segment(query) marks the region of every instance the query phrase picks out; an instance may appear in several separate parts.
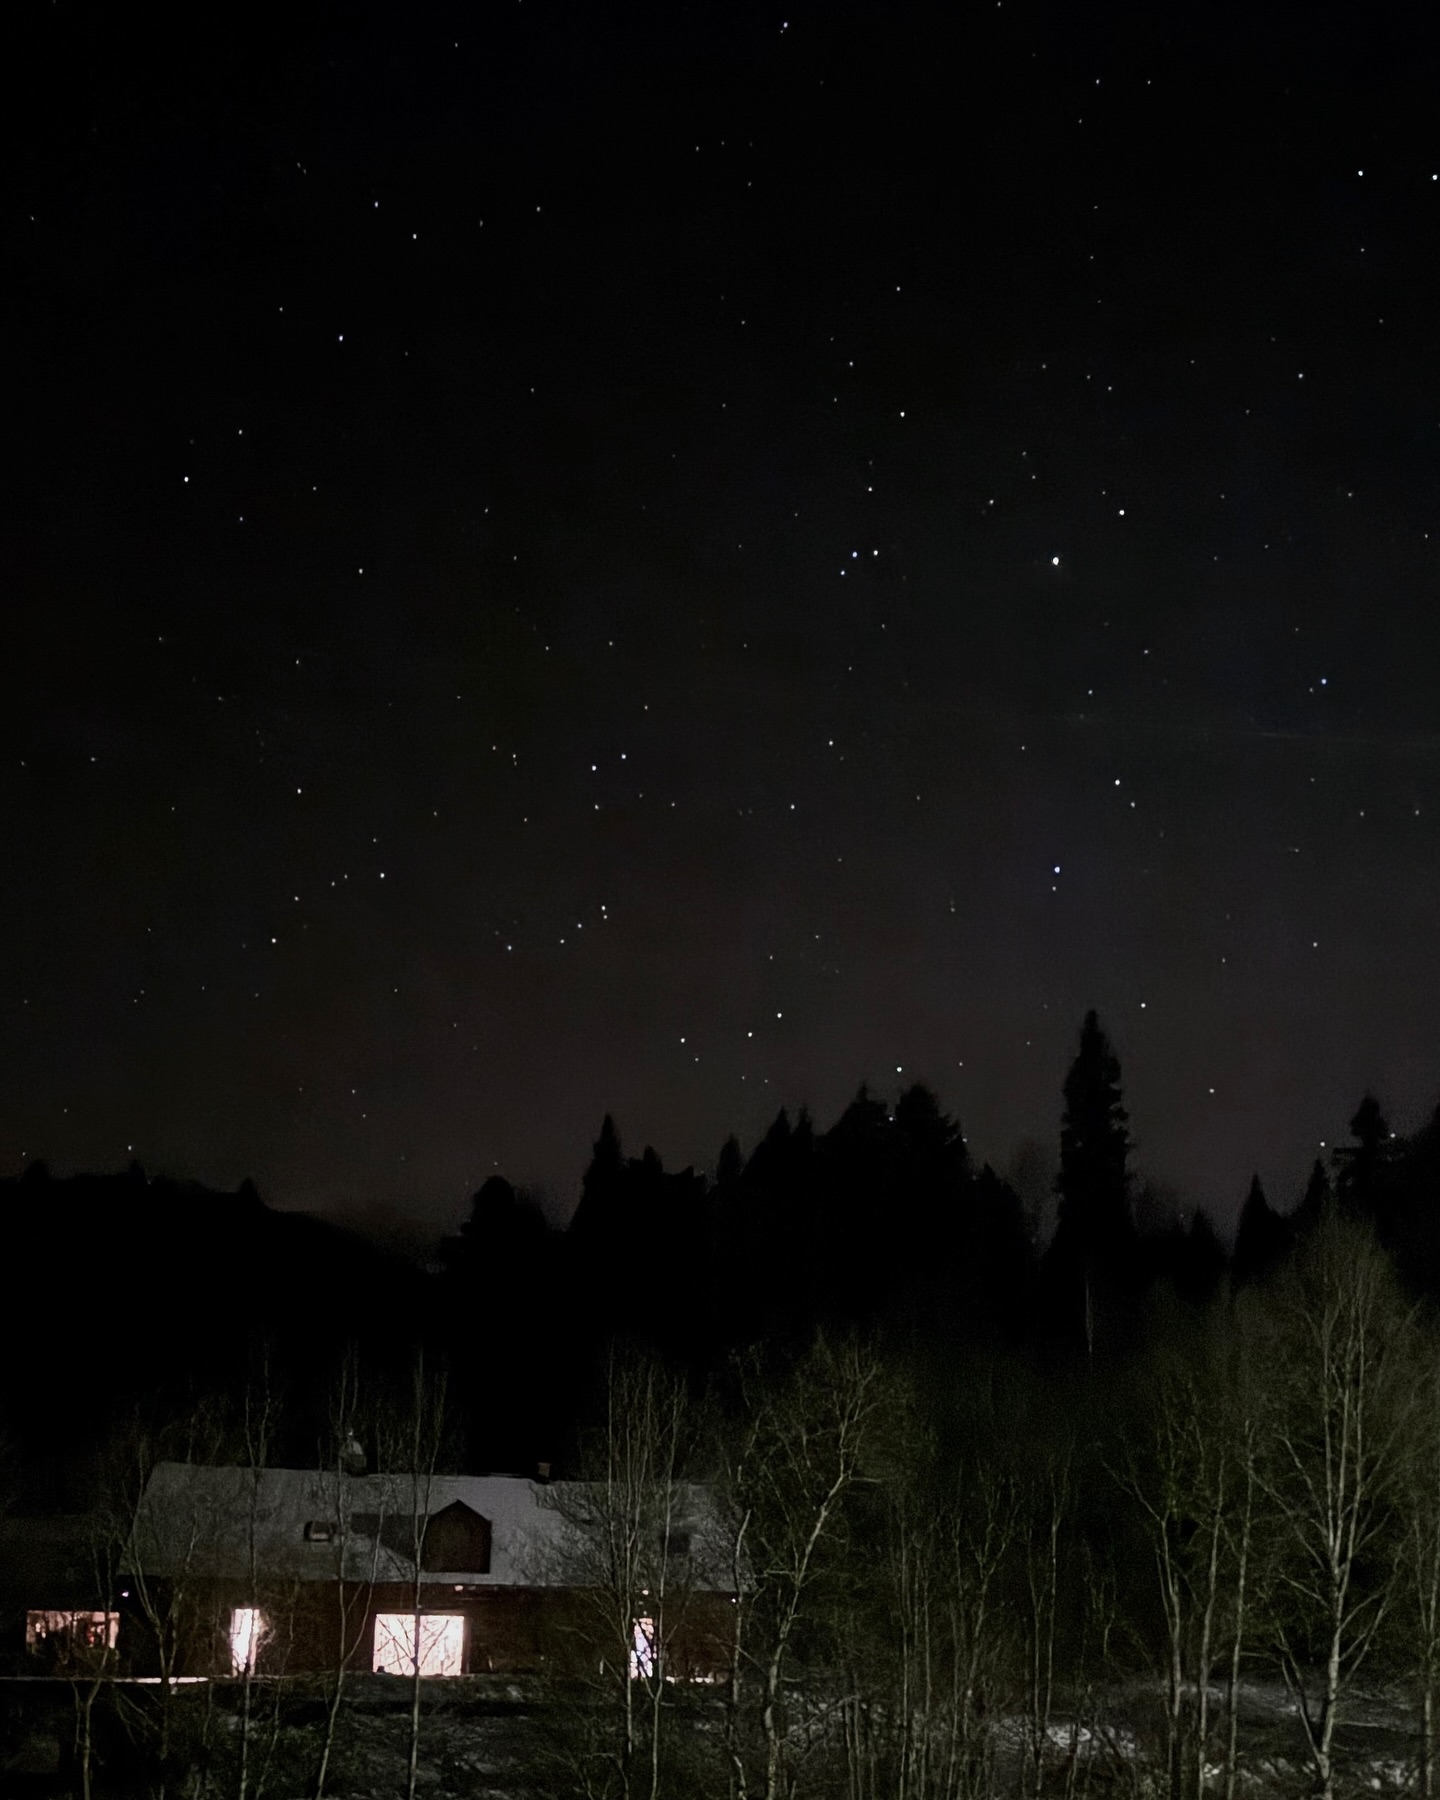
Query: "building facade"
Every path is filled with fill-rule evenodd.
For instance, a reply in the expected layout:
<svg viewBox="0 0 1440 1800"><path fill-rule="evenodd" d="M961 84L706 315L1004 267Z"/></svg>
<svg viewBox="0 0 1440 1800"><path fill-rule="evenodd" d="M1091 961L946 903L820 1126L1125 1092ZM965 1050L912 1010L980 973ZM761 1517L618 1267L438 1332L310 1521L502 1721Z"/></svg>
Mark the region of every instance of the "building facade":
<svg viewBox="0 0 1440 1800"><path fill-rule="evenodd" d="M125 1556L116 1654L129 1669L192 1677L298 1674L342 1668L385 1675L449 1676L593 1668L597 1661L627 1662L633 1676L715 1680L726 1666L732 1597L712 1572L713 1519L703 1489L672 1489L626 1514L627 1558L615 1556L615 1516L604 1488L503 1476L427 1476L163 1463L150 1476Z"/></svg>

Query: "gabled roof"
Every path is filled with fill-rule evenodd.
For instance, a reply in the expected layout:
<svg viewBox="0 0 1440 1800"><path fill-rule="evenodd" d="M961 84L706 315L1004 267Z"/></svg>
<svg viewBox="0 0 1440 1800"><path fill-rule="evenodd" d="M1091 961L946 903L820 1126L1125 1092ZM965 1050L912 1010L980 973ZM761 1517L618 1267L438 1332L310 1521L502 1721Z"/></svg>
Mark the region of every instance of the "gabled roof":
<svg viewBox="0 0 1440 1800"><path fill-rule="evenodd" d="M159 1577L241 1581L408 1582L415 1579L414 1552L426 1522L459 1505L490 1525L487 1569L421 1569L424 1582L489 1587L583 1586L594 1559L576 1552L574 1520L586 1516L598 1491L580 1483L539 1484L519 1477L387 1474L352 1476L331 1471L207 1466L169 1462L157 1464L146 1486L126 1567ZM714 1532L713 1508L704 1489L683 1489L684 1532L672 1540L685 1548L688 1578L694 1587L721 1590L727 1585L709 1548ZM447 1532L439 1540L452 1543L468 1536L479 1545L485 1535Z"/></svg>
<svg viewBox="0 0 1440 1800"><path fill-rule="evenodd" d="M144 1494L129 1566L157 1576L213 1579L390 1582L414 1579L415 1518L432 1517L458 1502L491 1523L490 1569L423 1570L425 1581L497 1586L549 1585L565 1525L558 1512L540 1503L545 1489L523 1478L491 1476L342 1475L332 1471L235 1468L163 1462L154 1469Z"/></svg>

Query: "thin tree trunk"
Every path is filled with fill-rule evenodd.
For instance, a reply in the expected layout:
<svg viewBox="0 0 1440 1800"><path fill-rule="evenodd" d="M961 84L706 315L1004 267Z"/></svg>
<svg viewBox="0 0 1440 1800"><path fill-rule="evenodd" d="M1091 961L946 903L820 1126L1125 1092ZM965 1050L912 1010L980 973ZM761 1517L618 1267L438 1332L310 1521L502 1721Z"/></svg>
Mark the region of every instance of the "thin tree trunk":
<svg viewBox="0 0 1440 1800"><path fill-rule="evenodd" d="M422 1690L421 1655L422 1616L419 1608L418 1580L413 1621L413 1645L406 1792L407 1800L414 1800L418 1775L418 1757L421 1733Z"/></svg>
<svg viewBox="0 0 1440 1800"><path fill-rule="evenodd" d="M1041 1800L1045 1765L1045 1757L1053 1700L1055 1607L1058 1582L1058 1541L1061 1501L1052 1472L1050 1498L1050 1516L1047 1524L1043 1571L1037 1573L1033 1551L1027 1560L1031 1618L1031 1641L1029 1663L1030 1738L1032 1762L1032 1792L1035 1800Z"/></svg>
<svg viewBox="0 0 1440 1800"><path fill-rule="evenodd" d="M1205 1800L1207 1784L1206 1773L1210 1725L1209 1696L1215 1612L1217 1604L1220 1573L1220 1555L1225 1502L1225 1486L1223 1473L1216 1478L1219 1484L1215 1494L1206 1575L1205 1601L1202 1609L1196 1671L1195 1738L1195 1800Z"/></svg>
<svg viewBox="0 0 1440 1800"><path fill-rule="evenodd" d="M93 1750L93 1712L101 1685L101 1678L96 1676L87 1683L82 1697L78 1683L75 1690L76 1706L76 1724L75 1745L82 1800L92 1800Z"/></svg>
<svg viewBox="0 0 1440 1800"><path fill-rule="evenodd" d="M1245 1446L1245 1494L1235 1574L1235 1612L1232 1644L1227 1683L1227 1722L1224 1779L1224 1800L1235 1800L1238 1766L1238 1711L1241 1668L1247 1617L1249 1572L1255 1480L1253 1442L1247 1430Z"/></svg>
<svg viewBox="0 0 1440 1800"><path fill-rule="evenodd" d="M424 1547L433 1485L444 1431L445 1387L443 1374L437 1379L427 1373L423 1351L417 1354L412 1376L409 1417L405 1423L411 1532L409 1548L413 1570L412 1596L413 1622L411 1690L406 1786L406 1800L415 1800L421 1735L423 1683L421 1668L424 1586Z"/></svg>
<svg viewBox="0 0 1440 1800"><path fill-rule="evenodd" d="M726 1732L732 1800L748 1800L747 1776L741 1742L741 1729L743 1698L743 1662L746 1615L744 1546L751 1515L748 1508L742 1512L731 1537L731 1576L734 1592Z"/></svg>

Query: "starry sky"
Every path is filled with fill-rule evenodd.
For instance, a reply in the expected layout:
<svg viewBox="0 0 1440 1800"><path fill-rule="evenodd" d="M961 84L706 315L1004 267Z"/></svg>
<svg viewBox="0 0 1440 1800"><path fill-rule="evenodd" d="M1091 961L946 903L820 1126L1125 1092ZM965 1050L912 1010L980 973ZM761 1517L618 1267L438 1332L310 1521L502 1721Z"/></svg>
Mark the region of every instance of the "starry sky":
<svg viewBox="0 0 1440 1800"><path fill-rule="evenodd" d="M6 117L19 124L3 207L7 458L0 942L0 1169L146 1167L229 1186L248 1174L275 1204L439 1230L497 1167L566 1217L603 1112L674 1165L710 1166L729 1131L751 1143L783 1102L829 1123L859 1085L931 1084L982 1156L1036 1194L1053 1171L1062 1078L1091 1005L1120 1052L1140 1174L1231 1224L1253 1169L1285 1205L1369 1085L1404 1130L1440 1095L1440 127L1428 9L1121 5L1108 0L575 6L554 0L132 11L76 0L17 0L2 26Z"/></svg>

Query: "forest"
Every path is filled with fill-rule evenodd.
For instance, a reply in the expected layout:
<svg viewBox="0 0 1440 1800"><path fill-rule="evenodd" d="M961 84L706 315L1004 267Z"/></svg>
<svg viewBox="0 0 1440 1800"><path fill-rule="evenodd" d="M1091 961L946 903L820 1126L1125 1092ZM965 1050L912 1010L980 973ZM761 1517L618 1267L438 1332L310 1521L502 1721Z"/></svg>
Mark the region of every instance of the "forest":
<svg viewBox="0 0 1440 1800"><path fill-rule="evenodd" d="M234 1793L507 1792L660 1800L661 1795L929 1800L1122 1792L1191 1800L1266 1792L1434 1792L1440 1654L1439 1118L1402 1139L1366 1095L1343 1145L1284 1212L1253 1184L1230 1249L1203 1216L1165 1218L1137 1203L1120 1062L1092 1012L1062 1093L1054 1230L1047 1243L1007 1183L971 1161L960 1129L919 1086L887 1105L863 1090L828 1131L783 1112L748 1156L732 1138L711 1178L626 1155L607 1117L566 1231L498 1176L425 1272L314 1222L271 1212L252 1189L226 1196L130 1173L61 1181L36 1168L2 1190L26 1350L4 1380L8 1524L57 1513L110 1521L112 1561L137 1482L161 1460L325 1468L356 1443L372 1469L547 1472L573 1483L568 1545L600 1654L583 1673L566 1660L461 1703L459 1682L363 1726L367 1676L342 1683L253 1676L122 1705L103 1665L69 1673L58 1792ZM706 1589L732 1594L721 1672L697 1684L633 1647L642 1616L662 1646ZM707 1495L704 1532L678 1556L671 1523L697 1491Z"/></svg>

